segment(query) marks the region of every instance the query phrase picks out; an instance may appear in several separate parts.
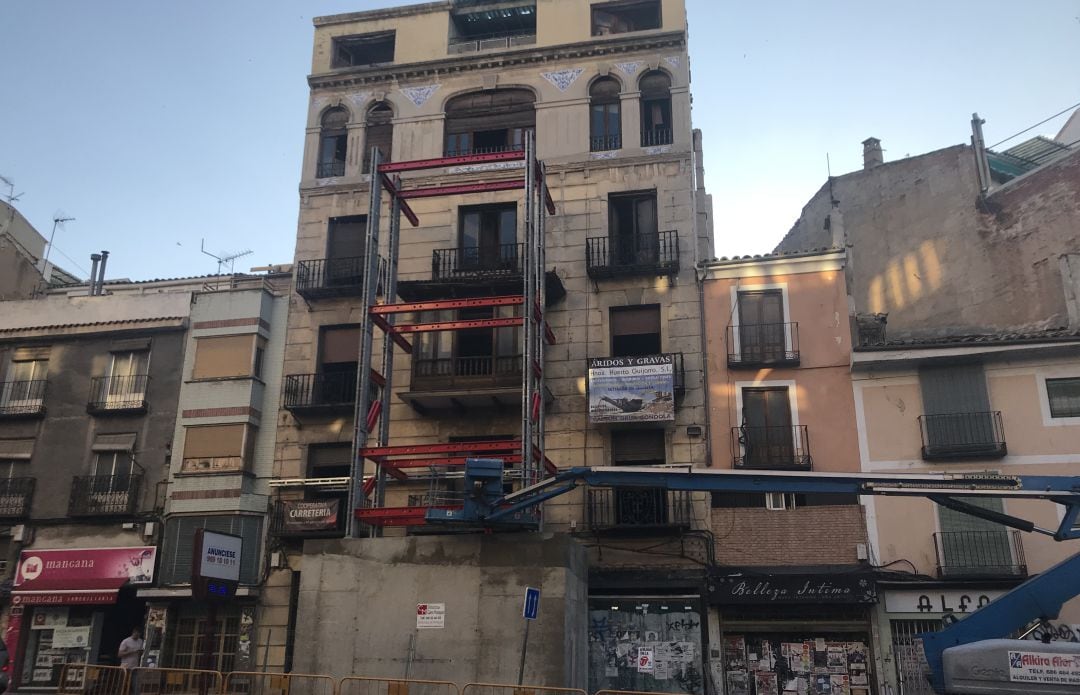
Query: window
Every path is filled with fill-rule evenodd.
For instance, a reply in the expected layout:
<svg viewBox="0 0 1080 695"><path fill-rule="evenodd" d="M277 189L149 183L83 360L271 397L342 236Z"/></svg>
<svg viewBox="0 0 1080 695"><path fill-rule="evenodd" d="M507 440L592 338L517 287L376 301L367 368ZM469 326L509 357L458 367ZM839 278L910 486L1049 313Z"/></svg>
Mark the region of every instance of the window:
<svg viewBox="0 0 1080 695"><path fill-rule="evenodd" d="M516 204L461 208L460 212L458 262L458 270L517 270L517 251L516 234L517 208Z"/></svg>
<svg viewBox="0 0 1080 695"><path fill-rule="evenodd" d="M9 364L4 381L0 385L0 412L34 411L41 408L44 397L44 389L48 366L48 359L30 359L28 360L14 360Z"/></svg>
<svg viewBox="0 0 1080 695"><path fill-rule="evenodd" d="M348 137L346 127L349 120L349 113L343 107L333 107L325 111L321 119L321 126L316 178L326 178L344 175L347 152L347 143Z"/></svg>
<svg viewBox="0 0 1080 695"><path fill-rule="evenodd" d="M244 423L190 426L185 428L185 437L181 472L188 473L240 472L247 469L246 463L250 462L252 449L254 442L254 428Z"/></svg>
<svg viewBox="0 0 1080 695"><path fill-rule="evenodd" d="M163 668L196 669L205 668L203 642L206 634L208 615L205 607L192 605L189 601L179 604L178 615L173 619L172 626L166 633L167 647L164 651ZM240 638L240 607L235 605L220 605L217 610L217 619L213 633L214 639L211 649L211 662L209 668L223 672L233 671Z"/></svg>
<svg viewBox="0 0 1080 695"><path fill-rule="evenodd" d="M524 148L525 133L535 129L534 95L531 91L522 89L501 89L469 93L452 98L447 102L445 114L446 156L454 156L520 150Z"/></svg>
<svg viewBox="0 0 1080 695"><path fill-rule="evenodd" d="M738 430L738 435L742 464L750 468L781 468L794 466L801 462L796 447L788 387L756 387L742 389L742 423Z"/></svg>
<svg viewBox="0 0 1080 695"><path fill-rule="evenodd" d="M484 42L494 39L536 34L536 2L527 3L508 6L503 2L499 9L493 11L486 8L466 8L461 11L451 12L451 53L455 44L468 39Z"/></svg>
<svg viewBox="0 0 1080 695"><path fill-rule="evenodd" d="M786 508L799 508L811 506L832 506L855 505L859 504L858 496L853 494L837 493L789 494L784 501ZM743 493L713 492L712 497L712 508L772 508L766 493ZM780 503L777 499L773 497L772 504Z"/></svg>
<svg viewBox="0 0 1080 695"><path fill-rule="evenodd" d="M337 37L332 40L332 53L331 68L338 68L373 65L393 62L395 51L395 31L360 35Z"/></svg>
<svg viewBox="0 0 1080 695"><path fill-rule="evenodd" d="M784 360L787 353L787 343L784 319L783 296L782 289L738 292L738 302L740 359L749 362L771 362Z"/></svg>
<svg viewBox="0 0 1080 695"><path fill-rule="evenodd" d="M240 583L246 585L258 584L259 577L262 516L226 515L211 516L173 516L166 520L163 541L163 551L160 556L162 584L186 584L191 582L192 550L193 535L196 529L203 528L213 531L238 535L243 538L241 561Z"/></svg>
<svg viewBox="0 0 1080 695"><path fill-rule="evenodd" d="M628 307L614 307L610 308L611 357L623 357L653 355L661 353L661 318L659 304Z"/></svg>
<svg viewBox="0 0 1080 695"><path fill-rule="evenodd" d="M239 378L252 376L254 372L254 348L256 344L256 334L203 337L196 338L195 360L191 379Z"/></svg>
<svg viewBox="0 0 1080 695"><path fill-rule="evenodd" d="M652 265L658 264L660 253L657 214L656 195L654 190L649 192L611 195L609 199L609 239L608 263L617 266Z"/></svg>
<svg viewBox="0 0 1080 695"><path fill-rule="evenodd" d="M520 374L521 327L510 326L496 328L486 327L447 331L426 332L419 335L413 357L413 374L414 378L511 376ZM478 307L462 309L457 311L425 312L418 317L418 322L429 322L502 318L509 318L520 315L519 308L514 306L498 307Z"/></svg>
<svg viewBox="0 0 1080 695"><path fill-rule="evenodd" d="M365 124L365 143L362 173L371 173L371 153L373 148L378 148L380 152L380 158L382 162L391 162L393 134L393 109L387 102L377 102L368 109Z"/></svg>
<svg viewBox="0 0 1080 695"><path fill-rule="evenodd" d="M613 496L614 510L614 520L617 525L657 525L666 523L668 518L667 510L668 492L661 488L616 488ZM612 431L611 436L611 453L613 466L639 465L644 466L660 466L666 463L665 432L659 429L651 430L636 430Z"/></svg>
<svg viewBox="0 0 1080 695"><path fill-rule="evenodd" d="M115 451L102 451L96 452L94 457L92 475L99 478L109 477L114 478L131 476L136 470L132 451L113 450Z"/></svg>
<svg viewBox="0 0 1080 695"><path fill-rule="evenodd" d="M1004 454L1004 436L1000 429L999 414L991 411L985 376L982 366L977 364L919 368L919 379L923 402L923 414L921 418L924 440L924 458L978 456L995 456Z"/></svg>
<svg viewBox="0 0 1080 695"><path fill-rule="evenodd" d="M0 478L18 477L27 473L26 468L31 459L35 439L6 439L0 441Z"/></svg>
<svg viewBox="0 0 1080 695"><path fill-rule="evenodd" d="M358 370L357 365L361 333L358 325L323 327L321 334L319 358L319 377L314 397L318 404L339 404L354 403L356 396Z"/></svg>
<svg viewBox="0 0 1080 695"><path fill-rule="evenodd" d="M109 370L106 378L97 382L96 393L92 394L91 401L105 408L125 408L143 402L146 394L148 362L149 353L145 351L125 351L111 353Z"/></svg>
<svg viewBox="0 0 1080 695"><path fill-rule="evenodd" d="M659 29L661 25L661 5L660 0L652 0L647 2L627 2L596 5L592 6L592 36L600 36L654 29Z"/></svg>
<svg viewBox="0 0 1080 695"><path fill-rule="evenodd" d="M602 77L594 82L590 88L590 152L621 149L621 102L620 97L621 87L618 81L610 77Z"/></svg>
<svg viewBox="0 0 1080 695"><path fill-rule="evenodd" d="M1056 418L1080 417L1080 378L1046 379L1046 387L1049 400L1051 417Z"/></svg>
<svg viewBox="0 0 1080 695"><path fill-rule="evenodd" d="M308 459L307 478L326 478L347 477L351 475L351 443L336 443L334 444L313 445L308 447Z"/></svg>
<svg viewBox="0 0 1080 695"><path fill-rule="evenodd" d="M939 565L942 576L973 575L988 575L995 576L1016 574L1020 564L1013 554L1010 541L1010 531L998 523L937 505L940 532L936 539ZM964 502L993 512L1004 513L1004 502L999 498L964 498Z"/></svg>
<svg viewBox="0 0 1080 695"><path fill-rule="evenodd" d="M332 218L328 221L327 258L325 272L325 281L327 286L353 286L362 285L364 248L366 240L367 223L365 215L358 215Z"/></svg>
<svg viewBox="0 0 1080 695"><path fill-rule="evenodd" d="M670 78L662 71L654 70L644 74L639 83L642 133L641 142L642 147L666 145L673 143L672 119L670 89Z"/></svg>
<svg viewBox="0 0 1080 695"><path fill-rule="evenodd" d="M256 340L256 345L252 371L253 377L261 379L263 376L263 366L265 358L266 344L265 339L258 337Z"/></svg>

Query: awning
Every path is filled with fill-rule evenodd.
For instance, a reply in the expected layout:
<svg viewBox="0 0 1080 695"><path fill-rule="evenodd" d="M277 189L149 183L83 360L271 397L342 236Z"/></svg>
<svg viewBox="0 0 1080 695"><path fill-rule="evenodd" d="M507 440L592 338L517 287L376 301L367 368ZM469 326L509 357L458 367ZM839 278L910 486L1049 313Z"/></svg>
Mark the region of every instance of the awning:
<svg viewBox="0 0 1080 695"><path fill-rule="evenodd" d="M33 590L23 590L16 588L12 590L12 605L76 605L109 604L116 602L120 588L128 582L128 577L114 577L110 578L91 578L85 581L79 581L75 587L70 581L35 581Z"/></svg>
<svg viewBox="0 0 1080 695"><path fill-rule="evenodd" d="M125 547L117 548L26 550L21 552L11 599L13 605L85 605L115 603L120 588L127 584L144 585L152 583L156 552L155 547Z"/></svg>

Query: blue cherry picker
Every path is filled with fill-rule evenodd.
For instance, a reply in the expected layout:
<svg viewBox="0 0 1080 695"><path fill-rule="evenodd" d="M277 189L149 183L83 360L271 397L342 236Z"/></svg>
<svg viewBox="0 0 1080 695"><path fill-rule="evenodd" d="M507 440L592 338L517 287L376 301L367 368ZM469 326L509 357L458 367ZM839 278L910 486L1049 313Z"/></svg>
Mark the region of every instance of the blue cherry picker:
<svg viewBox="0 0 1080 695"><path fill-rule="evenodd" d="M537 524L540 504L582 485L613 487L642 487L684 491L762 493L837 493L926 497L940 505L1027 532L1042 533L1060 541L1080 539L1080 476L1020 476L978 473L865 474L755 471L654 467L577 467L566 469L538 483L508 494L503 491L503 461L498 459L468 459L465 468L465 498L461 509L429 509L426 522L500 527L525 527ZM962 620L946 623L941 631L921 635L934 691L946 695L1033 695L1080 694L1080 643L1042 643L1009 639L1035 622L1056 619L1063 603L1080 594L1080 553L1033 577ZM1028 520L974 505L968 500L981 497L1046 500L1063 507L1057 529L1042 528Z"/></svg>

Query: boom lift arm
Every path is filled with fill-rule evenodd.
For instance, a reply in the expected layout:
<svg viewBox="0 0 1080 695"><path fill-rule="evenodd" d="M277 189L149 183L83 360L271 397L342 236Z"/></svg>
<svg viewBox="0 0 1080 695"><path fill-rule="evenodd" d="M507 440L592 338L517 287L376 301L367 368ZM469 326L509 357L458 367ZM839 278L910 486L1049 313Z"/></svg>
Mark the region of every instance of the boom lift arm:
<svg viewBox="0 0 1080 695"><path fill-rule="evenodd" d="M567 469L545 480L509 494L503 494L503 461L496 459L470 459L466 462L464 507L457 509L431 509L427 516L428 523L459 523L489 525L512 524L533 521L537 505L582 485L612 487L641 487L688 491L759 493L835 493L925 497L947 507L1024 531L1046 534L1058 541L1080 538L1080 476L1013 476L984 473L882 474L751 471L655 467L578 467ZM1048 620L1056 618L1063 603L1080 594L1080 553L1032 578L971 615L936 632L922 635L933 688L945 694L945 649L1011 635L1037 619ZM1064 507L1057 529L1043 528L1026 519L977 507L964 500L977 497L1039 499L1053 502Z"/></svg>

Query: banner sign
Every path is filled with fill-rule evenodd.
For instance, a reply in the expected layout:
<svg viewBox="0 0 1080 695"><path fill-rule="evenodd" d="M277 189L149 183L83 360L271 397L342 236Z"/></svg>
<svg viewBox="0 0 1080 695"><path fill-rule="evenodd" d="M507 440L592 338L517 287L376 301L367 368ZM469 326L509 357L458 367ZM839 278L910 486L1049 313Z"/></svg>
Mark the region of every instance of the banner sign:
<svg viewBox="0 0 1080 695"><path fill-rule="evenodd" d="M715 604L804 604L837 603L877 603L876 585L872 579L861 576L839 575L771 575L767 576L725 576L710 578L710 601Z"/></svg>
<svg viewBox="0 0 1080 695"><path fill-rule="evenodd" d="M610 423L664 421L674 421L675 356L671 354L645 356L601 358L590 358L588 366L588 387L589 421L593 423Z"/></svg>
<svg viewBox="0 0 1080 695"><path fill-rule="evenodd" d="M886 611L892 613L971 613L1004 594L1004 590L993 589L947 590L925 589L927 590L903 590L883 592Z"/></svg>
<svg viewBox="0 0 1080 695"><path fill-rule="evenodd" d="M416 613L416 625L417 629L440 629L445 627L445 618L446 612L445 603L423 603L417 604Z"/></svg>
<svg viewBox="0 0 1080 695"><path fill-rule="evenodd" d="M143 585L152 583L155 569L156 547L122 547L118 548L43 550L25 550L20 553L20 560L14 583L14 591L18 592L97 589L114 590L125 583Z"/></svg>
<svg viewBox="0 0 1080 695"><path fill-rule="evenodd" d="M201 551L199 559L199 568L197 574L198 578L209 578L237 582L240 576L240 564L242 548L242 538L236 535L226 534L203 530Z"/></svg>
<svg viewBox="0 0 1080 695"><path fill-rule="evenodd" d="M1080 686L1080 657L1071 654L1018 651L1010 651L1008 652L1009 660L1009 680L1013 682L1035 683Z"/></svg>
<svg viewBox="0 0 1080 695"><path fill-rule="evenodd" d="M337 529L340 500L331 500L307 501L283 501L282 520L283 530L293 532L330 531Z"/></svg>

